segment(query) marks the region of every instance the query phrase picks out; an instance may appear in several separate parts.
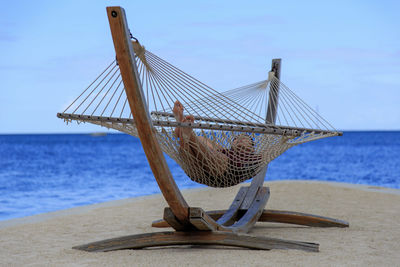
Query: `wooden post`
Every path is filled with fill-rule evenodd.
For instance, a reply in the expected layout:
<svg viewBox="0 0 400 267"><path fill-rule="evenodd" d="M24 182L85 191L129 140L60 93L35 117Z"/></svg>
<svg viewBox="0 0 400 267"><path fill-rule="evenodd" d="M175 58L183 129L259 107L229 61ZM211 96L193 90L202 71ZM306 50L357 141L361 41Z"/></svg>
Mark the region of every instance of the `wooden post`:
<svg viewBox="0 0 400 267"><path fill-rule="evenodd" d="M116 55L128 100L136 125L139 136L145 153L153 173L163 195L170 207L172 211L179 221L184 224L188 221L188 206L177 186L171 174L160 146L156 138L153 127L140 82L129 31L127 23L124 9L120 7L107 7L107 12L111 31L116 53Z"/></svg>
<svg viewBox="0 0 400 267"><path fill-rule="evenodd" d="M259 187L262 187L267 171L267 167L266 167L258 173L252 180L250 187L247 194L247 199L242 203L241 209L248 209ZM277 107L279 90L279 85L274 86L276 90L272 93L272 86L269 93L269 95L266 122L267 123L275 124L277 112ZM274 72L276 77L280 80L281 66L281 59L273 59L271 66L271 71Z"/></svg>
<svg viewBox="0 0 400 267"><path fill-rule="evenodd" d="M279 88L279 84L275 83L276 82L271 82L269 94L266 123L269 124L275 124L276 120L278 104ZM280 80L281 68L281 59L273 59L272 61L271 68L271 72L274 72L277 79Z"/></svg>
<svg viewBox="0 0 400 267"><path fill-rule="evenodd" d="M276 120L277 112L277 108L279 92L279 85L277 84L273 86L275 87L270 86L269 96L268 103L266 119L266 123L275 124ZM271 72L275 72L275 76L278 80L280 79L281 69L281 59L273 59L271 65ZM258 185L261 186L264 182L268 166L266 166L255 178L254 176L251 186L253 186L253 182Z"/></svg>

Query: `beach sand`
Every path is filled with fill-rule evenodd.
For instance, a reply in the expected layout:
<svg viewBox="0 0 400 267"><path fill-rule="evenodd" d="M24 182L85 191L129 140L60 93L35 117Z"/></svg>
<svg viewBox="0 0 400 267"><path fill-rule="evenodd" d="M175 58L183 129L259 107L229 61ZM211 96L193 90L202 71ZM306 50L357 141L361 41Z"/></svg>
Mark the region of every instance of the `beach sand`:
<svg viewBox="0 0 400 267"><path fill-rule="evenodd" d="M72 246L114 237L167 230L151 228L151 221L161 218L166 204L161 195L156 195L115 201L0 222L0 266L7 266L400 266L400 190L332 183L297 181L266 182L272 192L266 208L304 212L345 220L350 223L350 228L314 228L284 224L258 223L249 234L253 235L320 243L320 252L306 252L298 250L277 250L265 251L213 246L181 246L136 250L90 253L71 249ZM202 207L206 210L226 209L238 190L238 186L228 189L199 189L182 191L190 206Z"/></svg>

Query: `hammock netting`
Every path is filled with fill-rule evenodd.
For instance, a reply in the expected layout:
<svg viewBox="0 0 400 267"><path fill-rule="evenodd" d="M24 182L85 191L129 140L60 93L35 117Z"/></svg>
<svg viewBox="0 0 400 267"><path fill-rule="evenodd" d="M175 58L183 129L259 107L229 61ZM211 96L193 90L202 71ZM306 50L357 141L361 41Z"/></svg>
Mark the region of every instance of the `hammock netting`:
<svg viewBox="0 0 400 267"><path fill-rule="evenodd" d="M269 72L268 79L221 93L194 78L147 50L137 42L133 42L138 75L145 99L156 135L163 151L176 161L193 181L213 187L227 187L235 185L253 177L258 173L271 161L291 147L310 141L341 134L286 86L276 78L273 72ZM87 122L114 129L138 137L134 119L131 112L117 62L113 61L63 112L56 115L67 121ZM266 120L273 112L275 119ZM179 114L183 111L183 117Z"/></svg>

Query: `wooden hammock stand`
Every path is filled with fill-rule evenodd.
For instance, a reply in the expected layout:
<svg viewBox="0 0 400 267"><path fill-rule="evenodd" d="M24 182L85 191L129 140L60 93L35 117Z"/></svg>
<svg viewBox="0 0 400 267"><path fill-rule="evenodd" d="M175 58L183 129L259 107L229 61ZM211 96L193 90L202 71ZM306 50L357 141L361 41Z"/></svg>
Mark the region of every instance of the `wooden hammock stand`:
<svg viewBox="0 0 400 267"><path fill-rule="evenodd" d="M349 227L348 222L314 215L295 212L264 209L270 195L269 188L263 186L267 168L253 178L250 186L241 187L228 210L205 211L201 208L189 206L185 200L176 184L168 167L162 151L154 133L152 123L141 86L124 9L120 7L106 7L117 59L131 110L134 117L141 142L156 180L163 195L169 206L164 211L163 220L153 222L152 227L173 227L175 231L151 233L127 236L100 241L74 247L76 249L87 251L105 251L176 245L188 245L192 244L232 246L266 250L275 249L299 249L309 251L319 251L319 244L312 243L251 236L247 234L257 221L285 223L317 227ZM266 121L275 124L276 112L275 106L268 109ZM273 59L272 64L272 69L279 80L280 74L280 59ZM270 92L270 98L277 97L277 93Z"/></svg>

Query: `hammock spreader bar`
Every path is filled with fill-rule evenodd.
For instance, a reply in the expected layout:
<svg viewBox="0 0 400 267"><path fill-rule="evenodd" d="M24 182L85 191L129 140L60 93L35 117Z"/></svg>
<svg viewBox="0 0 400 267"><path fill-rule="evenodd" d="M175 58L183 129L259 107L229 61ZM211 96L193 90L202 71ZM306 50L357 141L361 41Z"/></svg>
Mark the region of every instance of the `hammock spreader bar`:
<svg viewBox="0 0 400 267"><path fill-rule="evenodd" d="M227 131L238 132L244 132L266 134L278 135L295 137L300 136L305 133L309 133L327 135L342 135L342 132L325 131L314 129L287 127L272 125L264 125L258 124L255 127L253 123L239 122L234 121L224 121L225 123L238 124L242 126L225 125L206 123L197 123L169 121L153 120L153 125L163 127L184 127L196 129L203 129ZM107 122L122 123L134 125L135 124L133 119L120 118L116 117L108 117L72 114L64 113L57 113L57 117L69 120L76 120L86 122ZM173 114L168 114L169 117L173 117ZM200 120L200 117L195 117L196 120ZM210 121L217 121L206 118Z"/></svg>

